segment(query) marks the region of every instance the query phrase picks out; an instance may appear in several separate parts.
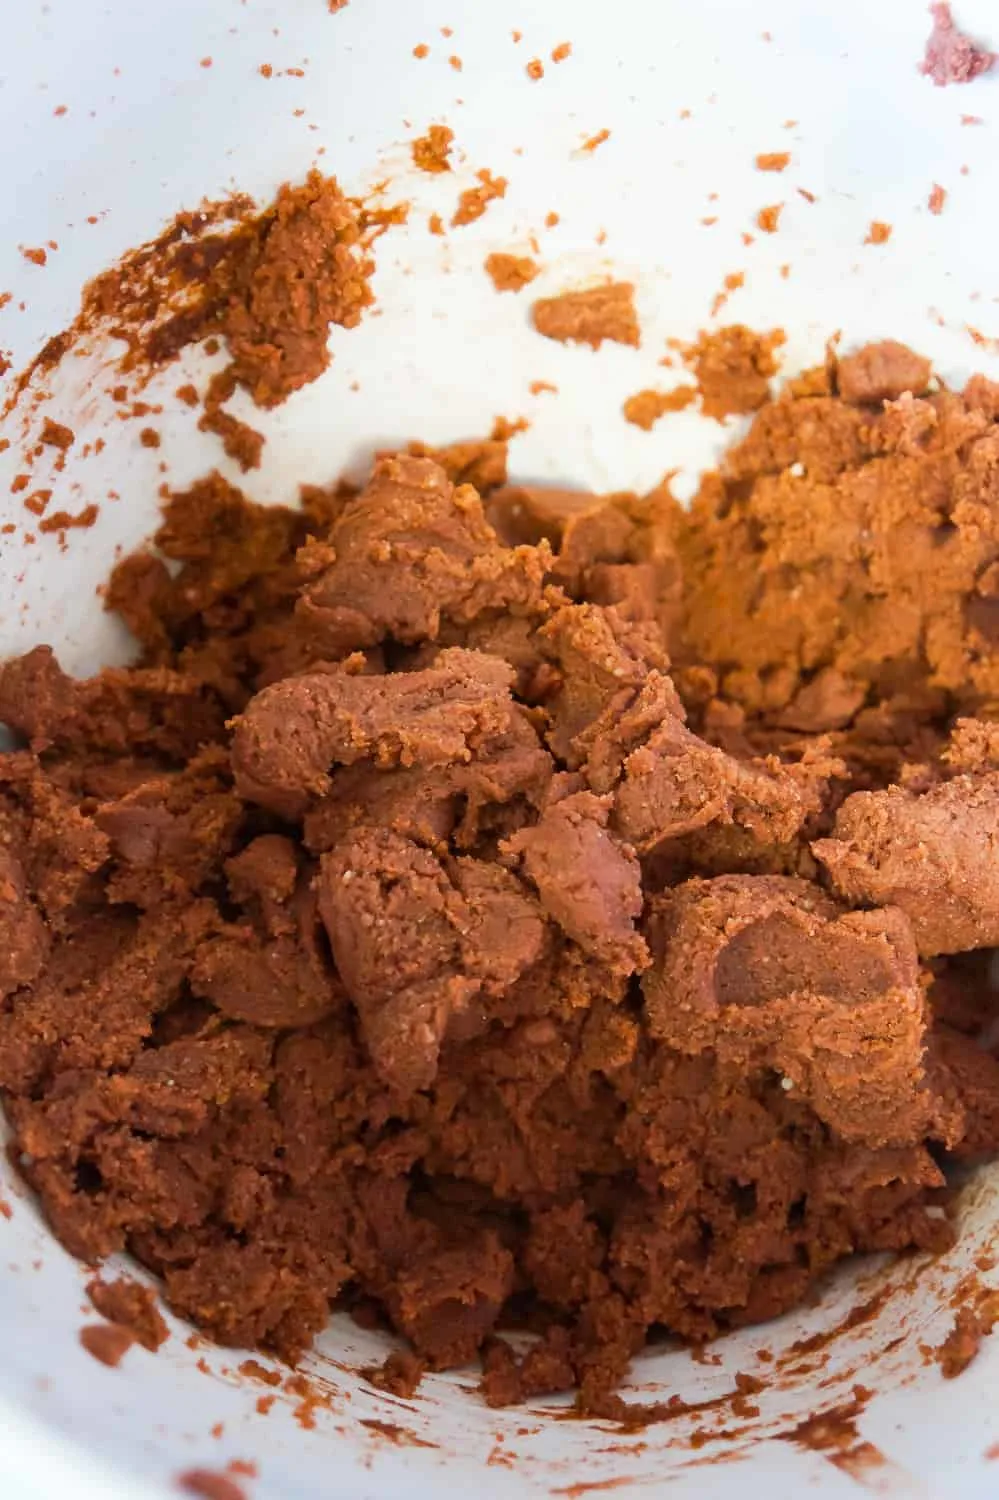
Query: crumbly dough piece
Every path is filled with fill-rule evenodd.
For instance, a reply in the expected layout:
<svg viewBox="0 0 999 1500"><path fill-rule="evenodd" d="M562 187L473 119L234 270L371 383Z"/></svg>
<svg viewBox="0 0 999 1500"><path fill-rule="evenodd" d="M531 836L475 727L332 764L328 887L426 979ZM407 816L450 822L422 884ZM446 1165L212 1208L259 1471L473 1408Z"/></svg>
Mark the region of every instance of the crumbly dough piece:
<svg viewBox="0 0 999 1500"><path fill-rule="evenodd" d="M536 301L532 309L532 318L535 329L545 337L561 342L586 343L596 350L606 340L636 347L640 344L640 330L634 302L634 284L625 282L608 282L577 291L568 291Z"/></svg>

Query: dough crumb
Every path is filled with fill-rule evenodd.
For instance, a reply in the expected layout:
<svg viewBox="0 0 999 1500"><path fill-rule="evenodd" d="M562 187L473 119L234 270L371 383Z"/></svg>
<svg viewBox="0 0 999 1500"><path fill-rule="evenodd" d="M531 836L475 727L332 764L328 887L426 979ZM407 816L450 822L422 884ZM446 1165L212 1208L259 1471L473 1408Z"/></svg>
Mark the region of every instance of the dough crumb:
<svg viewBox="0 0 999 1500"><path fill-rule="evenodd" d="M104 1323L86 1326L80 1330L79 1338L83 1348L99 1362L111 1368L116 1368L136 1340L129 1329L112 1323Z"/></svg>
<svg viewBox="0 0 999 1500"><path fill-rule="evenodd" d="M244 473L260 466L265 439L261 432L223 409L223 404L233 393L232 381L225 377L214 376L210 382L204 403L205 409L198 423L199 430L211 432L221 438L224 452L237 463Z"/></svg>
<svg viewBox="0 0 999 1500"><path fill-rule="evenodd" d="M440 174L451 170L451 165L448 159L454 138L454 132L447 125L431 124L425 135L414 139L411 144L411 152L414 165L420 170L430 174Z"/></svg>
<svg viewBox="0 0 999 1500"><path fill-rule="evenodd" d="M43 422L39 437L39 441L44 445L54 447L64 452L70 448L75 440L75 433L69 426L54 421L47 416Z"/></svg>
<svg viewBox="0 0 999 1500"><path fill-rule="evenodd" d="M605 339L638 348L640 341L640 333L634 301L634 284L626 282L609 282L579 291L569 291L535 302L532 308L532 320L537 331L547 338L562 342L586 343L596 350Z"/></svg>
<svg viewBox="0 0 999 1500"><path fill-rule="evenodd" d="M44 534L57 533L72 529L88 529L96 523L99 515L98 507L91 503L78 513L74 514L63 511L54 512L41 521L38 530Z"/></svg>
<svg viewBox="0 0 999 1500"><path fill-rule="evenodd" d="M111 1323L125 1328L146 1349L154 1352L169 1338L169 1330L159 1310L156 1294L152 1290L124 1276L109 1283L97 1276L87 1284L87 1294L94 1308Z"/></svg>
<svg viewBox="0 0 999 1500"><path fill-rule="evenodd" d="M503 252L493 252L485 259L484 268L491 279L496 290L500 292L519 292L540 274L540 267L532 258Z"/></svg>
<svg viewBox="0 0 999 1500"><path fill-rule="evenodd" d="M282 1378L278 1371L265 1366L255 1359L249 1359L242 1362L238 1368L240 1374L247 1378L254 1379L271 1387L281 1386Z"/></svg>
<svg viewBox="0 0 999 1500"><path fill-rule="evenodd" d="M731 272L724 277L722 289L714 296L711 308L711 316L716 317L728 301L733 292L742 288L745 283L745 272Z"/></svg>
<svg viewBox="0 0 999 1500"><path fill-rule="evenodd" d="M585 139L581 148L584 151L591 153L610 138L612 132L607 128L603 128Z"/></svg>
<svg viewBox="0 0 999 1500"><path fill-rule="evenodd" d="M205 1500L248 1500L243 1487L227 1474L205 1469L191 1469L178 1476L177 1481L178 1487ZM336 6L341 6L344 0L336 0ZM335 7L331 0L331 9Z"/></svg>
<svg viewBox="0 0 999 1500"><path fill-rule="evenodd" d="M697 343L683 351L684 363L693 371L704 414L720 421L728 415L742 415L759 409L769 399L770 381L779 368L775 352L787 339L782 330L774 330L765 335L755 333L744 325L736 324L711 332L702 332Z"/></svg>
<svg viewBox="0 0 999 1500"><path fill-rule="evenodd" d="M506 178L493 176L489 169L482 169L475 173L480 186L467 189L460 194L458 206L450 221L453 228L469 225L483 216L490 202L505 197L508 184Z"/></svg>
<svg viewBox="0 0 999 1500"><path fill-rule="evenodd" d="M935 1352L942 1376L946 1379L953 1379L963 1373L979 1354L983 1336L988 1330L984 1329L977 1313L973 1308L965 1306L958 1309L952 1329Z"/></svg>
<svg viewBox="0 0 999 1500"><path fill-rule="evenodd" d="M43 515L52 496L51 489L41 488L28 495L23 502L24 508L32 515L39 517Z"/></svg>
<svg viewBox="0 0 999 1500"><path fill-rule="evenodd" d="M416 1393L425 1370L425 1363L408 1350L397 1350L391 1352L380 1366L367 1368L361 1372L371 1384L382 1390L405 1399L410 1399Z"/></svg>
<svg viewBox="0 0 999 1500"><path fill-rule="evenodd" d="M645 389L627 398L622 409L627 421L647 431L665 414L685 410L697 398L697 389L692 386L679 386L668 392Z"/></svg>

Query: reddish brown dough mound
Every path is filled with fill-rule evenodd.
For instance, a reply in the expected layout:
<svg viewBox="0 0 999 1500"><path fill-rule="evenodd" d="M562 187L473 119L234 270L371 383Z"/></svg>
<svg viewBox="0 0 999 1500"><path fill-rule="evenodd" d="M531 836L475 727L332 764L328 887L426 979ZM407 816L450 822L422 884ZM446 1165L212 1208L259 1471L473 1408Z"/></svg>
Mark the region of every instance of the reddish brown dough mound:
<svg viewBox="0 0 999 1500"><path fill-rule="evenodd" d="M794 1306L833 1262L858 1251L944 1247L953 1233L938 1204L948 1157L977 1158L999 1148L999 1063L976 1040L993 1016L987 950L999 944L999 676L999 401L981 379L962 396L937 388L925 360L888 341L808 372L768 399L774 339L737 329L700 355L699 380L730 410L760 409L686 514L664 492L642 499L507 485L501 442L381 457L362 491L309 492L301 512L256 508L216 474L168 499L154 547L117 566L107 596L142 644L138 665L74 682L44 646L0 667L0 715L20 746L0 759L0 1083L20 1162L59 1238L88 1261L125 1249L159 1277L168 1304L222 1342L299 1356L338 1306L375 1306L411 1347L372 1378L410 1394L421 1373L482 1357L484 1397L496 1405L575 1387L582 1411L620 1416L615 1390L652 1327L696 1342ZM139 1285L96 1280L90 1294L118 1340L156 1346L165 1329ZM560 336L597 337L589 303L557 308ZM521 1356L501 1336L514 1311L542 1336Z"/></svg>

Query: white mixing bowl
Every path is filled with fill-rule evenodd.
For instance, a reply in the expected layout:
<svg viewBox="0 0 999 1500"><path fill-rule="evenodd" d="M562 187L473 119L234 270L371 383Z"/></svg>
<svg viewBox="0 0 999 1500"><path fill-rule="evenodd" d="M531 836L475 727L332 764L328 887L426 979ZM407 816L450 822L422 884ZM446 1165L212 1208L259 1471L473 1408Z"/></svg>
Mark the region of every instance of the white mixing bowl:
<svg viewBox="0 0 999 1500"><path fill-rule="evenodd" d="M82 282L202 197L237 187L267 201L280 180L300 178L314 158L356 193L387 179L386 201L411 200L410 222L378 242L377 313L355 331L333 330L333 368L274 414L263 468L247 487L257 499L292 500L300 480L325 481L399 440L483 435L498 413L532 422L512 448L513 475L601 489L649 486L676 466L680 492L733 435L688 411L643 434L620 418L623 397L673 376L658 366L667 338L695 336L728 272L746 273L718 320L787 329L786 370L820 359L825 338L900 337L933 357L945 381L998 372L995 348L968 334L999 335L995 229L999 181L999 73L964 88L936 89L916 72L929 22L920 0L699 0L549 0L513 8L469 0L356 0L334 15L323 0L21 0L5 0L0 82L3 235L0 286L14 295L0 315L0 344L20 367L74 315ZM179 1472L248 1461L258 1475L239 1480L251 1497L386 1497L403 1484L414 1500L463 1489L499 1497L664 1487L685 1496L846 1495L859 1484L895 1496L993 1496L999 1473L987 1453L999 1437L999 1340L990 1341L963 1377L946 1383L925 1348L941 1342L954 1320L948 1298L996 1234L999 1167L983 1170L966 1188L959 1248L937 1264L864 1262L843 1272L819 1305L717 1344L718 1363L696 1363L686 1351L651 1352L634 1362L637 1397L705 1402L732 1390L734 1371L773 1372L757 1357L834 1326L888 1280L899 1285L879 1314L781 1366L751 1419L712 1405L639 1432L557 1418L564 1401L493 1413L474 1396L475 1372L429 1377L410 1403L378 1394L355 1370L382 1357L385 1340L336 1317L307 1368L327 1398L305 1425L301 1398L280 1389L266 1416L256 1409L266 1388L237 1374L242 1354L188 1345L183 1326L155 1357L135 1347L116 1370L97 1365L79 1346L85 1272L54 1241L7 1164L0 1185L12 1217L0 1217L0 1496L130 1500L174 1490ZM154 528L161 459L177 485L220 463L220 451L168 397L183 377L174 366L146 399L167 400L162 450L143 449L136 428L109 417L107 351L96 350L53 376L48 413L108 446L85 460L78 440L54 489L61 509L98 501L99 522L60 550L56 537L0 536L0 653L49 640L78 673L127 656L128 645L94 596L118 545L133 546ZM527 296L497 295L481 267L490 249L527 250L536 233L545 272L531 290L543 294L609 271L636 282L643 348L565 349L530 329ZM448 213L481 166L508 177L509 192L475 224L436 238L425 227L429 212ZM848 1407L856 1381L876 1391L858 1419L854 1452L794 1440L794 1425L817 1411ZM407 142L435 119L454 127L459 161L451 177L414 173ZM994 0L960 0L958 19L999 43ZM4 426L14 446L0 457L0 492L18 470L21 412ZM793 161L780 176L756 170L756 153L789 150ZM756 229L760 207L785 203L776 235ZM893 226L887 244L864 243L873 219ZM18 250L53 242L42 268ZM927 209L934 182L948 192L941 215ZM606 127L611 138L590 153L580 143ZM0 520L25 517L15 494ZM555 65L550 52L566 40L572 55ZM544 78L528 78L530 59L544 60ZM529 393L543 379L559 392Z"/></svg>

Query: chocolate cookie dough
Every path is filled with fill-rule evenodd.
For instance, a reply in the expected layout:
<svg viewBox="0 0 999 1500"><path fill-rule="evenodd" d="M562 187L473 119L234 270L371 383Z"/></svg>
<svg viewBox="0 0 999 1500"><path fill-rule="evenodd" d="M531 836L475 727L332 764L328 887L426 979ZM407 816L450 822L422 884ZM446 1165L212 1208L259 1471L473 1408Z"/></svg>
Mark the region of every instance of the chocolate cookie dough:
<svg viewBox="0 0 999 1500"><path fill-rule="evenodd" d="M138 664L74 682L44 646L0 667L0 715L17 742L0 760L0 1079L18 1161L61 1241L89 1261L126 1249L159 1277L169 1305L220 1341L298 1357L338 1306L379 1312L410 1347L375 1378L388 1387L481 1356L485 1399L497 1405L572 1387L584 1412L618 1414L614 1392L652 1328L696 1342L792 1308L833 1263L854 1252L947 1246L946 1163L999 1150L999 1062L977 1041L993 1014L988 951L999 944L999 677L999 392L979 378L961 396L939 388L911 350L883 343L806 373L769 400L762 369L753 425L685 514L664 491L646 500L507 485L502 442L380 458L363 490L309 491L301 511L257 508L216 475L170 497L153 547L118 564L106 595L141 643ZM501 1336L516 1323L541 1335L522 1357Z"/></svg>

